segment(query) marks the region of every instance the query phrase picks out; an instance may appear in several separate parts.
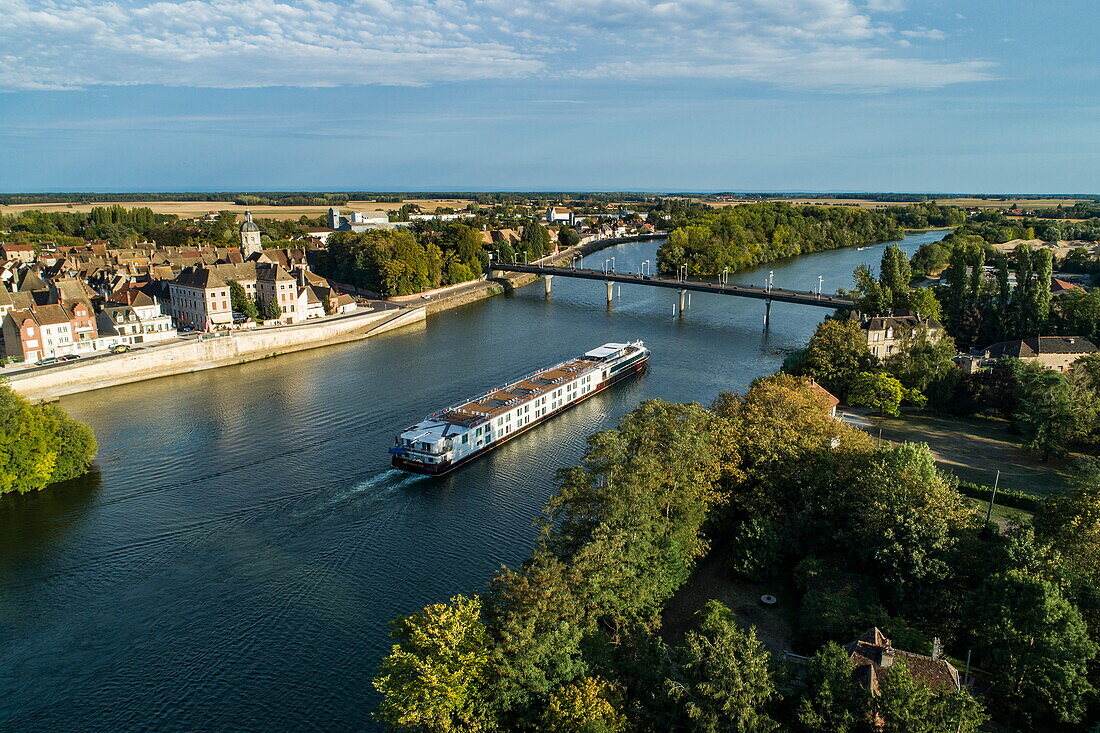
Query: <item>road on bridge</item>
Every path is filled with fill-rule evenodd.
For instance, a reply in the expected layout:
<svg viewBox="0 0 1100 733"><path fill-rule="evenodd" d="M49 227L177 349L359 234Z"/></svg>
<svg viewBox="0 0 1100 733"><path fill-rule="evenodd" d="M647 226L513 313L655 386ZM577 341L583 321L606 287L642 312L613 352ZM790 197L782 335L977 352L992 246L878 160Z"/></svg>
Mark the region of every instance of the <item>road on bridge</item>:
<svg viewBox="0 0 1100 733"><path fill-rule="evenodd" d="M624 274L608 271L530 264L506 264L495 262L491 266L491 271L527 273L555 277L559 276L608 282L633 284L687 291L702 292L750 298L767 301L782 302L835 309L855 307L854 301L850 298L836 294L828 295L805 291L688 280L630 273Z"/></svg>

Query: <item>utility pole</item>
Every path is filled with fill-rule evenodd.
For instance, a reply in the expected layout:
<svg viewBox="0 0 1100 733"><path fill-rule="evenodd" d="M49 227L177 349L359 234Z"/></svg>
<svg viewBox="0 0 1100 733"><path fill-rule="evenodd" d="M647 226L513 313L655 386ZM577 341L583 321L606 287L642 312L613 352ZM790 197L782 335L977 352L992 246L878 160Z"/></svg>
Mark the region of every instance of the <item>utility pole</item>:
<svg viewBox="0 0 1100 733"><path fill-rule="evenodd" d="M987 526L991 519L991 515L994 504L995 497L998 489L999 482L1000 470L998 470L996 474L995 481L991 495L987 512L986 522Z"/></svg>

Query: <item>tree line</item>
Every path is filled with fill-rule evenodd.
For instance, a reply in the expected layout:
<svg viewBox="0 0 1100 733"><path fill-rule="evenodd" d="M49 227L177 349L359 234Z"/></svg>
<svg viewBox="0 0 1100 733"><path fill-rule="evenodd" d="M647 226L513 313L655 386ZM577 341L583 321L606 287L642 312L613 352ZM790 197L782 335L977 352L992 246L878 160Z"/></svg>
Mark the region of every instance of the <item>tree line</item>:
<svg viewBox="0 0 1100 733"><path fill-rule="evenodd" d="M354 232L335 232L328 237L326 253L318 260L316 270L323 276L382 294L387 297L413 294L443 286L470 281L481 275L494 255L510 262L543 257L552 250L548 229L532 219L524 226L519 243L514 247L510 244L490 245L484 242L481 231L461 223L428 221L418 222L411 228Z"/></svg>
<svg viewBox="0 0 1100 733"><path fill-rule="evenodd" d="M1100 468L1093 463L1065 495L1044 504L1034 521L1001 531L984 525L924 445L877 446L866 434L831 418L819 392L806 379L782 374L757 380L745 395L722 394L711 407L646 400L614 429L593 435L581 465L561 471L532 555L519 569L502 569L484 593L430 605L393 623L394 644L374 683L383 696L378 715L393 728L434 731L483 730L616 731L632 730L865 731L877 720L885 731L976 732L990 714L1009 727L1068 725L1095 720L1096 653L1100 606L1090 588L1100 579ZM766 584L794 577L794 589L781 602L793 605L796 650L812 656L807 665L789 665L769 654L752 628L739 623L731 609L714 600L700 607L691 629L677 638L664 630L662 611L704 558L720 561L727 578ZM874 624L902 649L927 654L937 636L956 657L970 648L982 695L929 689L900 663L888 671L880 695L872 696L852 681L852 664L837 644L852 640Z"/></svg>
<svg viewBox="0 0 1100 733"><path fill-rule="evenodd" d="M0 384L0 493L25 493L42 489L51 484L76 478L86 473L97 450L97 445L91 428L69 416L54 404L32 404L12 391L8 386Z"/></svg>
<svg viewBox="0 0 1100 733"><path fill-rule="evenodd" d="M709 210L682 217L658 251L658 269L669 275L686 263L689 275L717 276L727 269L737 271L786 257L861 244L899 239L902 232L895 220L882 213L858 209L834 207L795 206L784 203L764 202Z"/></svg>

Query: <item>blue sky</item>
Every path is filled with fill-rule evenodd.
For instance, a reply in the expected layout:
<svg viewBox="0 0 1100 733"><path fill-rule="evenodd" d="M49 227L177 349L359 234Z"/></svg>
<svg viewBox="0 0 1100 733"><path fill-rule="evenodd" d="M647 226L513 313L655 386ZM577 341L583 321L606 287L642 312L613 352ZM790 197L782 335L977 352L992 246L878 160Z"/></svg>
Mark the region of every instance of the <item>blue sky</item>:
<svg viewBox="0 0 1100 733"><path fill-rule="evenodd" d="M0 191L339 190L711 190L1100 192L1100 58L1093 45L1100 4L1085 0L1059 2L900 0L196 0L173 3L144 0L6 0L0 13Z"/></svg>

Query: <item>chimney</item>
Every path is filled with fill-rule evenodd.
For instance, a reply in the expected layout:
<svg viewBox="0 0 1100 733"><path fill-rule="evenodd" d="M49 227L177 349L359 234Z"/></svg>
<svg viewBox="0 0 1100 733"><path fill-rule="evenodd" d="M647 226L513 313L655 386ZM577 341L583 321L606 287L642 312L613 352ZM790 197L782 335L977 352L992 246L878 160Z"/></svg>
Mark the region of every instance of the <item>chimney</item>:
<svg viewBox="0 0 1100 733"><path fill-rule="evenodd" d="M932 644L932 650L931 657L938 660L943 658L944 651L943 646L939 637L934 637Z"/></svg>

